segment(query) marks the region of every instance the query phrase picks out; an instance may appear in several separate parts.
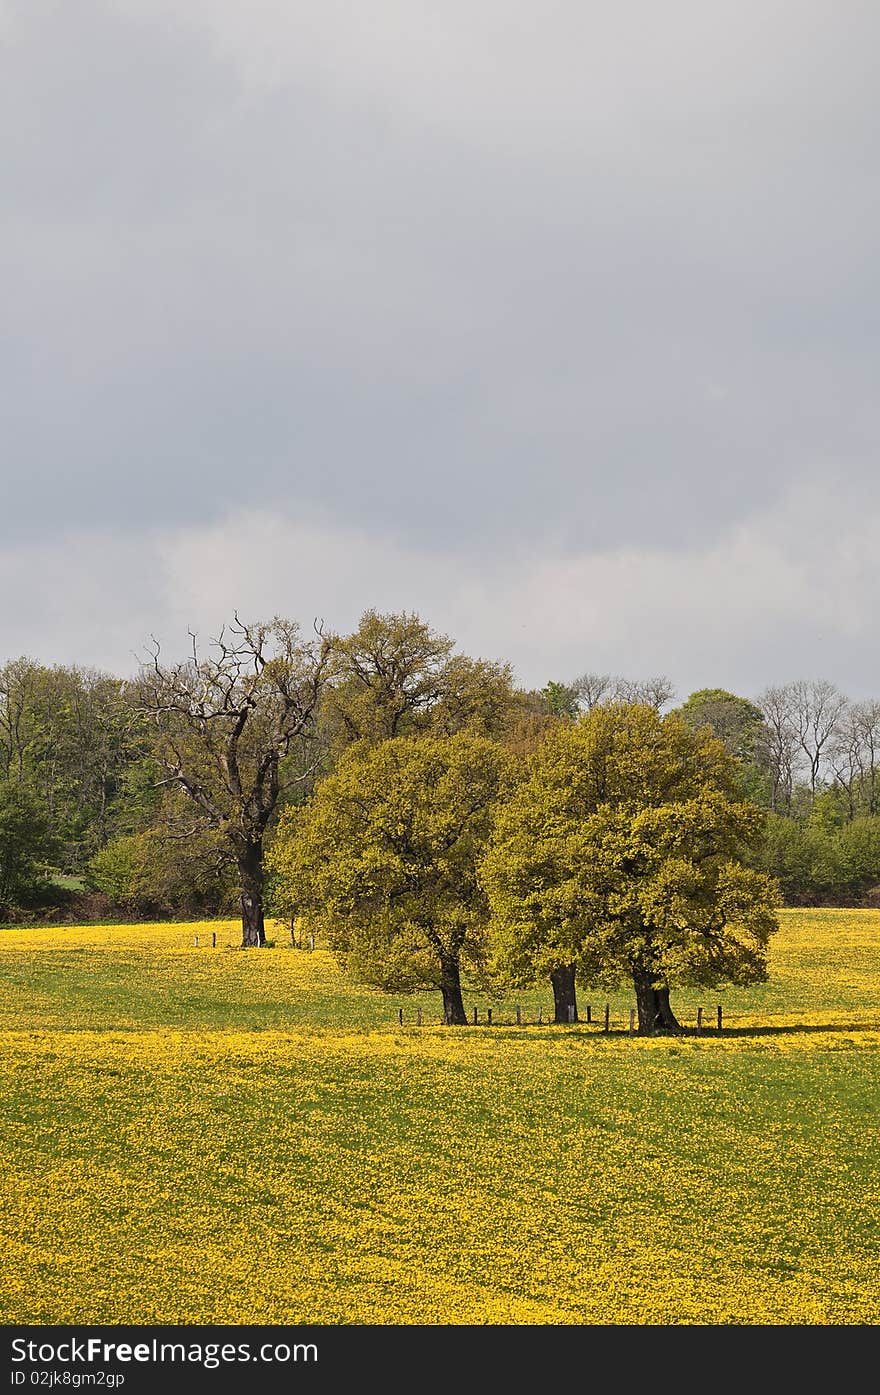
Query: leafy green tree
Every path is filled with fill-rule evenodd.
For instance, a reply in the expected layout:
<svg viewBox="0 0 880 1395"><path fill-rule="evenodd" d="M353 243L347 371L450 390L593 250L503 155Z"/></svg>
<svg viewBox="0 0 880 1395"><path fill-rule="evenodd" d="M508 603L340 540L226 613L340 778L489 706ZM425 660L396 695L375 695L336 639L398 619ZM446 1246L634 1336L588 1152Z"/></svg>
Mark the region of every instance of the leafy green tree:
<svg viewBox="0 0 880 1395"><path fill-rule="evenodd" d="M578 715L578 699L576 691L573 687L558 681L550 681L541 691L550 713L555 716L573 719Z"/></svg>
<svg viewBox="0 0 880 1395"><path fill-rule="evenodd" d="M663 718L651 705L600 704L575 724L562 724L548 734L533 761L531 773L499 813L495 833L481 869L489 898L498 964L512 977L524 982L574 961L585 981L611 986L628 977L634 985L641 1033L679 1029L670 1004L670 988L683 984L753 983L766 977L766 945L776 926L777 889L768 877L743 865L743 857L760 832L763 813L741 797L736 763L706 727L694 732L674 713Z"/></svg>
<svg viewBox="0 0 880 1395"><path fill-rule="evenodd" d="M707 725L723 743L727 751L738 760L745 761L754 759L755 751L762 738L764 723L763 715L755 704L724 689L710 688L696 691L689 696L678 710L680 717L693 731Z"/></svg>
<svg viewBox="0 0 880 1395"><path fill-rule="evenodd" d="M57 849L46 812L31 793L17 781L0 781L0 905L10 908L33 899L47 885L47 865L54 859Z"/></svg>
<svg viewBox="0 0 880 1395"><path fill-rule="evenodd" d="M22 657L0 667L0 776L15 780L30 790L44 808L59 842L58 857L67 870L80 870L88 856L112 836L126 770L145 750L145 730L134 701L132 684L90 668L56 666L49 668Z"/></svg>
<svg viewBox="0 0 880 1395"><path fill-rule="evenodd" d="M309 806L285 810L267 860L272 873L277 904L290 915L306 914L356 976L390 990L440 989L446 1024L465 1023L461 984L462 963L478 968L485 959L486 898L477 876L477 864L490 833L495 807L513 785L516 761L498 743L465 732L449 736L394 737L372 748L365 744L349 749L333 772L319 783Z"/></svg>
<svg viewBox="0 0 880 1395"><path fill-rule="evenodd" d="M429 730L436 735L451 735L466 730L474 734L497 738L504 737L517 713L518 703L510 666L483 659L472 659L464 655L452 655L445 664L441 676L439 697L431 709Z"/></svg>
<svg viewBox="0 0 880 1395"><path fill-rule="evenodd" d="M762 712L753 702L723 689L711 688L693 692L677 710L683 721L694 731L707 726L723 743L730 755L740 762L740 777L743 788L748 797L764 806L769 806L772 780L767 754L769 737Z"/></svg>
<svg viewBox="0 0 880 1395"><path fill-rule="evenodd" d="M453 654L453 640L434 631L414 613L381 614L372 610L365 612L355 633L340 641L335 652L332 677L321 703L322 728L333 755L359 740L374 744L392 737L430 731L447 734L466 729L488 735L499 735L515 702L510 666Z"/></svg>

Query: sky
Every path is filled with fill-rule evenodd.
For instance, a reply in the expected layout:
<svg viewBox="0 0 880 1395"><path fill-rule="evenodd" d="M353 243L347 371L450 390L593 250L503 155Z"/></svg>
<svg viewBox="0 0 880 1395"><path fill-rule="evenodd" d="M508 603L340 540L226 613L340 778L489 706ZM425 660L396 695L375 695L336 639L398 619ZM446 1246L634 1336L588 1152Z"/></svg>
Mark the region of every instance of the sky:
<svg viewBox="0 0 880 1395"><path fill-rule="evenodd" d="M854 697L880 694L880 393L876 390L880 325L880 104L875 93L880 11L874 0L443 0L308 0L0 0L0 470L0 659L17 655L131 672L152 633L169 654L184 650L188 627L210 637L236 608L249 619L281 614L350 631L365 608L415 611L472 655L508 660L529 687L592 670L671 678L681 696L706 685L754 694L771 682L826 676Z"/></svg>

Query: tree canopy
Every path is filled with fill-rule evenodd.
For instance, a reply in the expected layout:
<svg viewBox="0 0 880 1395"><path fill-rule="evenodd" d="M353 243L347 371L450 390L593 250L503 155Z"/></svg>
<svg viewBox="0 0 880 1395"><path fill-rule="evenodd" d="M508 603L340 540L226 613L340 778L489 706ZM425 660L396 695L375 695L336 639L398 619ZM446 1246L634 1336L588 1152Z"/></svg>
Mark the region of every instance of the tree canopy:
<svg viewBox="0 0 880 1395"><path fill-rule="evenodd" d="M46 867L57 851L56 841L51 831L48 816L32 793L18 782L0 780L0 907L5 908L28 899L40 888L45 879Z"/></svg>
<svg viewBox="0 0 880 1395"><path fill-rule="evenodd" d="M364 744L350 749L317 788L309 806L285 810L268 861L274 879L276 901L290 914L305 913L359 977L390 989L440 988L447 1024L465 1022L460 977L462 960L477 968L485 959L488 905L476 871L492 827L495 808L514 785L516 762L498 743L466 732L449 736L394 737L374 747Z"/></svg>
<svg viewBox="0 0 880 1395"><path fill-rule="evenodd" d="M757 982L766 976L766 945L776 926L777 891L770 877L744 866L743 857L759 833L763 814L741 796L736 762L705 727L693 732L675 713L664 717L648 704L597 705L579 721L552 729L533 759L530 774L498 814L496 830L481 869L491 908L497 961L512 978L522 982L574 960L584 980L608 985L630 977L636 990L640 1032L678 1028L668 997L673 985Z"/></svg>
<svg viewBox="0 0 880 1395"><path fill-rule="evenodd" d="M430 731L447 734L466 729L485 735L500 735L516 704L510 665L453 654L454 641L433 629L412 612L382 614L369 609L363 615L356 631L336 644L329 682L321 704L322 727L334 755L359 740L374 744L392 737Z"/></svg>

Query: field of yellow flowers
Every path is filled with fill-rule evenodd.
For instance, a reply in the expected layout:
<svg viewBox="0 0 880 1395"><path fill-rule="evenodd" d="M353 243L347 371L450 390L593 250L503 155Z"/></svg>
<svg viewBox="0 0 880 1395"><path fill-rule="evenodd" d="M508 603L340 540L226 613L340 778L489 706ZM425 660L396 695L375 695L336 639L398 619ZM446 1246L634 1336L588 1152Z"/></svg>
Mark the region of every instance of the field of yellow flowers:
<svg viewBox="0 0 880 1395"><path fill-rule="evenodd" d="M880 911L790 911L774 946L770 983L758 988L676 999L685 1022L724 1003L725 1032L657 1040L629 1038L627 996L612 999L612 1026L547 1027L548 994L534 994L504 1004L492 1004L495 1026L485 1025L486 1002L475 998L480 1026L443 1030L432 995L408 1003L349 984L326 952L294 950L279 927L276 948L240 954L232 923L0 931L0 1099L1 1320L7 1323L875 1323L880 1280L875 1109L880 1054Z"/></svg>

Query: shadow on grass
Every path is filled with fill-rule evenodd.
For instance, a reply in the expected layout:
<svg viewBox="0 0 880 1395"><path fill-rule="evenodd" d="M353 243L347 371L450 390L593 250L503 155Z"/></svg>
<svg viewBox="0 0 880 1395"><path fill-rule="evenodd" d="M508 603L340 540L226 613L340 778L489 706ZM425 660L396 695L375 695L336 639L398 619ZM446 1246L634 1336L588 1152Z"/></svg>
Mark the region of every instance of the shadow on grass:
<svg viewBox="0 0 880 1395"><path fill-rule="evenodd" d="M576 1024L516 1023L497 1021L492 1024L483 1023L444 1028L452 1037L459 1034L486 1037L500 1030L507 1039L534 1039L537 1035L543 1040L618 1040L625 1039L675 1042L685 1040L715 1040L731 1038L771 1037L801 1034L854 1034L880 1031L880 1022L829 1023L825 1025L807 1024L742 1025L726 1026L721 1029L705 1027L700 1031L687 1026L682 1031L640 1035L637 1031L631 1034L626 1026L614 1025L606 1032L601 1025L580 1023ZM425 1017L424 1027L443 1026L442 1022ZM412 1023L405 1023L403 1029L421 1030Z"/></svg>
<svg viewBox="0 0 880 1395"><path fill-rule="evenodd" d="M745 1026L727 1025L719 1032L716 1028L706 1028L700 1033L690 1027L684 1034L690 1038L704 1037L709 1038L768 1036L799 1034L824 1034L874 1032L880 1031L880 1022L852 1022L854 1023L801 1024Z"/></svg>

